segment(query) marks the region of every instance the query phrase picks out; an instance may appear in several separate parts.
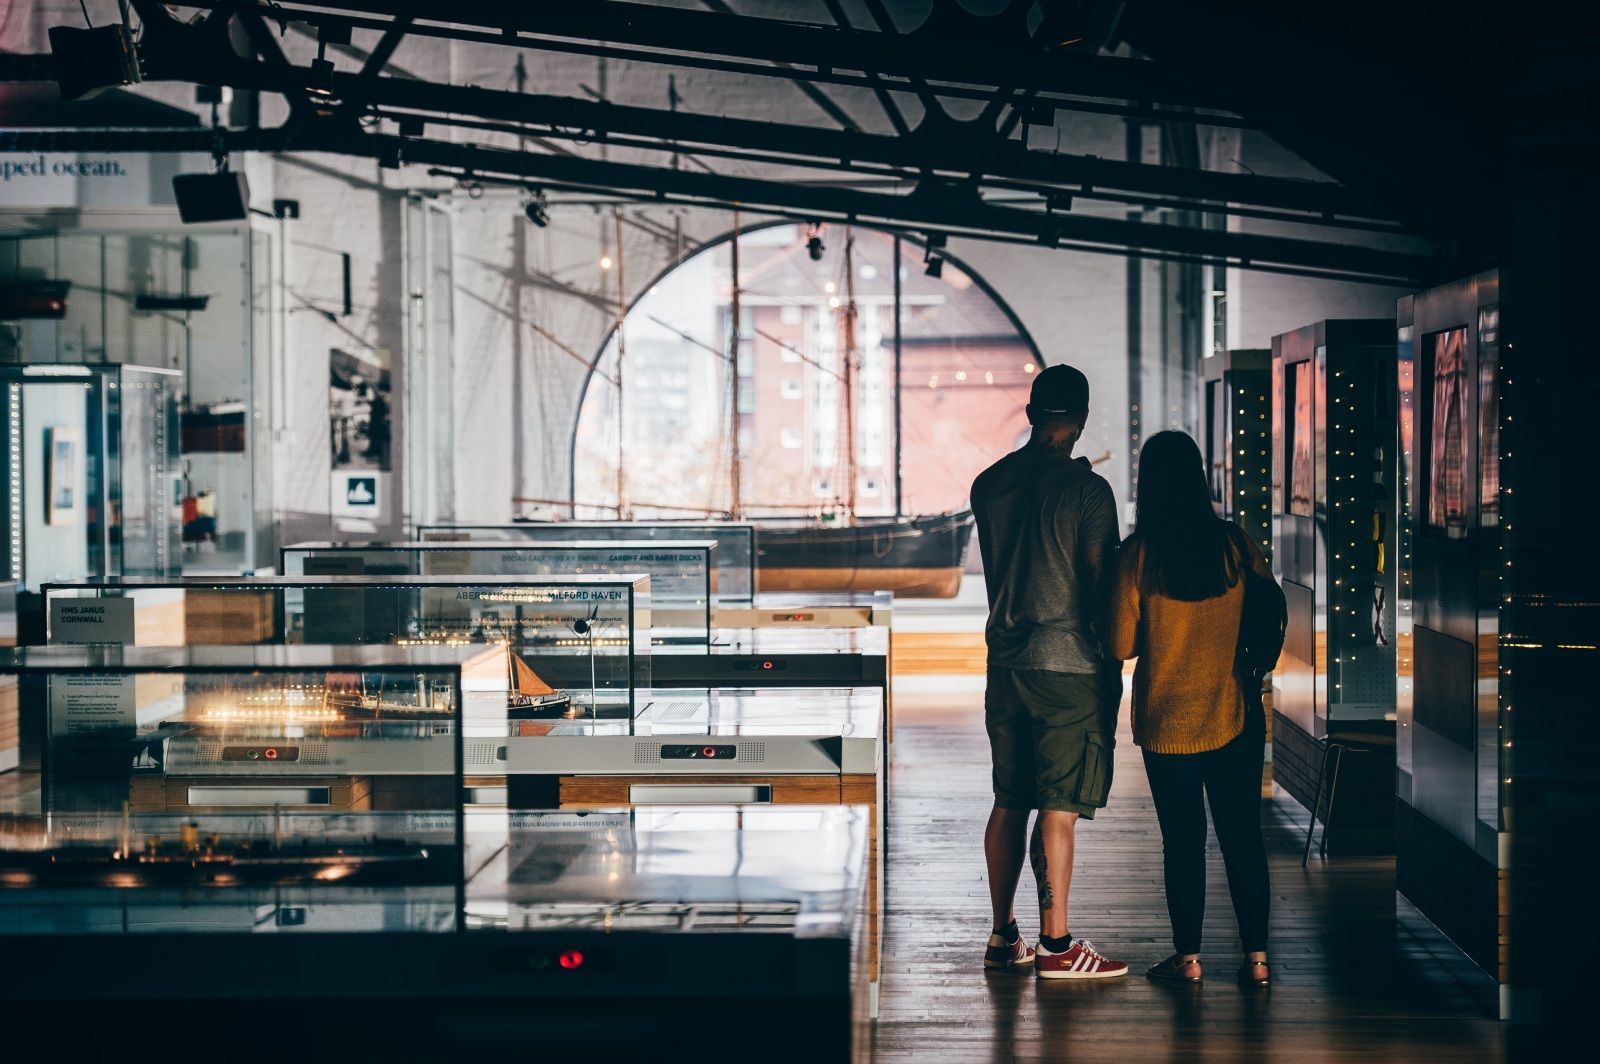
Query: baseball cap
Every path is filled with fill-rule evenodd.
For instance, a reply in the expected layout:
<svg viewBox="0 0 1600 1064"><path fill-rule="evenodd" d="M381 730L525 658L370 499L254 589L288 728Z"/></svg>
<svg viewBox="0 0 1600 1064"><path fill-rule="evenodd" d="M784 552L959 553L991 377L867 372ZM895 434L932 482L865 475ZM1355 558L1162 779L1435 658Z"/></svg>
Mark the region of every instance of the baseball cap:
<svg viewBox="0 0 1600 1064"><path fill-rule="evenodd" d="M1087 412L1089 400L1089 386L1086 376L1075 368L1064 364L1045 367L1035 378L1031 387L1030 403L1037 414L1052 416L1072 416Z"/></svg>

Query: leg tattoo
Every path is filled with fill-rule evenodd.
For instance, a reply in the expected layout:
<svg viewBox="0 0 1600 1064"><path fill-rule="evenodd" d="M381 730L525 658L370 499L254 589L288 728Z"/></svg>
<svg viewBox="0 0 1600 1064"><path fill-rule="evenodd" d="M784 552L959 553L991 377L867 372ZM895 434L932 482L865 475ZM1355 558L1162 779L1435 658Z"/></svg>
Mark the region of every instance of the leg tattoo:
<svg viewBox="0 0 1600 1064"><path fill-rule="evenodd" d="M1031 855L1031 864L1036 880L1040 911L1052 910L1054 901L1053 888L1048 879L1048 863L1046 855L1041 845Z"/></svg>

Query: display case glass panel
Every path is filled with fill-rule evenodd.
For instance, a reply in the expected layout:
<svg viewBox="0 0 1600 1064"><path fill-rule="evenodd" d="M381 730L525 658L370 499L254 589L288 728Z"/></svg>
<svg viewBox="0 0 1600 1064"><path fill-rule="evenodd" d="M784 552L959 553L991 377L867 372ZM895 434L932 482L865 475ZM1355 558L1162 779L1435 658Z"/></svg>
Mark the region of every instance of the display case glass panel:
<svg viewBox="0 0 1600 1064"><path fill-rule="evenodd" d="M180 378L175 371L113 364L51 365L0 366L4 438L8 441L8 459L4 464L6 510L3 576L30 593L51 580L123 575L175 575L181 565L176 490L178 471L176 405Z"/></svg>
<svg viewBox="0 0 1600 1064"><path fill-rule="evenodd" d="M272 564L272 447L256 445L273 427L268 399L276 387L269 372L276 325L282 314L281 285L275 284L273 234L253 225L161 228L139 220L128 229L101 231L79 228L0 237L0 281L46 277L70 283L63 318L20 321L14 330L0 330L0 362L104 366L124 363L167 368L179 374L175 390L178 413L171 435L182 456L171 463L182 527L175 545L186 572L246 572ZM80 226L94 217L90 211L72 221ZM122 572L152 571L132 565Z"/></svg>
<svg viewBox="0 0 1600 1064"><path fill-rule="evenodd" d="M454 543L425 541L392 543L300 543L280 550L281 568L286 576L358 575L466 575L495 577L642 574L650 578L651 627L658 634L669 632L674 642L704 643L709 637L716 586L715 541L662 541L549 543L477 540Z"/></svg>
<svg viewBox="0 0 1600 1064"><path fill-rule="evenodd" d="M86 581L47 586L45 590L46 630L51 643L111 643L134 646L183 646L259 644L387 644L408 647L473 644L510 645L511 709L520 718L631 712L635 688L648 685L650 673L650 578L623 575L522 578L345 576Z"/></svg>
<svg viewBox="0 0 1600 1064"><path fill-rule="evenodd" d="M464 539L475 540L521 540L550 543L567 543L585 541L665 541L708 540L716 542L717 594L721 601L747 601L754 595L756 554L754 525L740 523L619 522L514 522L503 524L443 524L419 525L416 538L427 541Z"/></svg>
<svg viewBox="0 0 1600 1064"><path fill-rule="evenodd" d="M0 779L0 935L157 933L502 932L577 928L850 936L862 912L872 821L863 807L645 808L619 812L519 812L462 806L475 737L503 726L503 652L479 648L211 648L172 650L50 647L0 651L0 676L19 684L25 758ZM334 778L437 777L442 788L391 788L381 809L372 801L338 804L323 797Z"/></svg>
<svg viewBox="0 0 1600 1064"><path fill-rule="evenodd" d="M462 764L502 748L506 722L504 651L498 648L207 648L196 650L51 647L0 651L0 684L14 696L19 756L0 764L0 882L0 934L97 934L351 930L450 931L460 922Z"/></svg>
<svg viewBox="0 0 1600 1064"><path fill-rule="evenodd" d="M680 688L655 688L641 693L638 709L632 719L582 719L556 722L540 732L547 735L629 736L787 736L873 738L882 736L884 724L884 693L880 688L688 687Z"/></svg>
<svg viewBox="0 0 1600 1064"><path fill-rule="evenodd" d="M476 871L466 891L466 925L470 931L490 933L573 928L674 933L711 930L744 935L849 936L863 911L871 816L863 806L711 807L691 808L643 807L621 812L495 812L474 809L467 814L467 861Z"/></svg>
<svg viewBox="0 0 1600 1064"><path fill-rule="evenodd" d="M713 630L709 654L792 653L887 656L891 634L888 629L880 626L841 627L759 626L755 627L721 627ZM704 652L694 647L672 645L657 641L654 646L654 654L687 657Z"/></svg>

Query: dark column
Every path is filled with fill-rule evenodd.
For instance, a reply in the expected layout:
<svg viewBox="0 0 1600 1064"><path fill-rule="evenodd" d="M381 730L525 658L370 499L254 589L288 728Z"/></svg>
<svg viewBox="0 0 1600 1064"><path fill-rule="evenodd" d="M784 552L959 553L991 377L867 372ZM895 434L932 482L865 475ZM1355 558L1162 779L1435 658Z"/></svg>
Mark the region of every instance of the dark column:
<svg viewBox="0 0 1600 1064"><path fill-rule="evenodd" d="M1501 707L1505 731L1503 782L1511 849L1509 891L1509 972L1513 1017L1542 1018L1544 1034L1559 1040L1592 1012L1592 990L1567 970L1574 959L1600 955L1594 912L1597 826L1600 822L1600 649L1600 491L1597 487L1596 427L1600 404L1600 320L1596 298L1600 291L1600 187L1583 163L1580 125L1558 130L1513 131L1507 156L1512 160L1502 246L1503 370L1501 439L1505 566L1500 637ZM1526 101L1524 122L1537 123L1561 101L1560 79L1550 70L1548 96Z"/></svg>

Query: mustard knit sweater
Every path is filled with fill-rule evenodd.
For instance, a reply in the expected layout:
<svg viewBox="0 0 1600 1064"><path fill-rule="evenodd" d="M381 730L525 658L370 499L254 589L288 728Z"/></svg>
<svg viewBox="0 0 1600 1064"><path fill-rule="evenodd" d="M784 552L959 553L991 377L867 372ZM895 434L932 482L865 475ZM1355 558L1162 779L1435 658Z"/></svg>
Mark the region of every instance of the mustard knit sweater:
<svg viewBox="0 0 1600 1064"><path fill-rule="evenodd" d="M1108 625L1108 653L1122 661L1137 657L1131 700L1134 743L1156 754L1190 754L1220 749L1243 731L1246 702L1233 670L1244 594L1242 579L1220 596L1198 601L1175 600L1142 586L1143 547L1136 531L1120 547ZM1270 578L1272 572L1257 548L1247 537L1238 537L1246 541L1253 570Z"/></svg>

